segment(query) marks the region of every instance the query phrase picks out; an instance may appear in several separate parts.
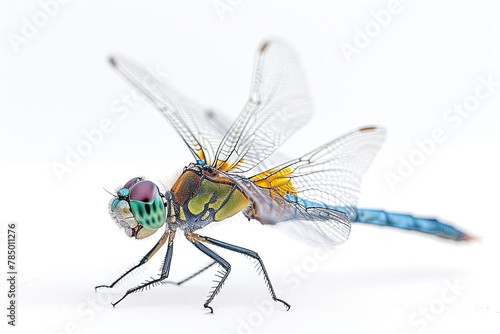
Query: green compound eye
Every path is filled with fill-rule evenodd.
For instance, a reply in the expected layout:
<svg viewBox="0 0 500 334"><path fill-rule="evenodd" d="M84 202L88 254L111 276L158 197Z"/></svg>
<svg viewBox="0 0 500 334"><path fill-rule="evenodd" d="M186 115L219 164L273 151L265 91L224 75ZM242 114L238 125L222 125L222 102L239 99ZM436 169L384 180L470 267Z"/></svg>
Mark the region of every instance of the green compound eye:
<svg viewBox="0 0 500 334"><path fill-rule="evenodd" d="M142 181L133 185L130 189L130 208L135 219L143 228L150 230L156 230L162 226L165 222L166 218L165 208L159 192L157 186L150 181Z"/></svg>

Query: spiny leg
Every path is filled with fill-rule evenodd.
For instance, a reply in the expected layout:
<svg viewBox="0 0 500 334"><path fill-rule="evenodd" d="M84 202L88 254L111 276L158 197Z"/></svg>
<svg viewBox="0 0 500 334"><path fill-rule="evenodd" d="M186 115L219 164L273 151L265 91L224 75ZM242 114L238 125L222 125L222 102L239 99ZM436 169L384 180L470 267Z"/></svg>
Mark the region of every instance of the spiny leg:
<svg viewBox="0 0 500 334"><path fill-rule="evenodd" d="M162 267L160 277L156 279L153 279L128 290L119 300L114 303L112 303L113 307L114 307L130 294L141 291L149 287L153 287L159 284L168 277L172 258L173 252L173 240L175 236L175 231L171 231L171 232L168 236L168 246L164 261Z"/></svg>
<svg viewBox="0 0 500 334"><path fill-rule="evenodd" d="M211 244L233 251L241 254L246 255L256 260L259 266L260 272L262 272L264 277L265 282L269 290L271 296L274 301L283 303L288 311L291 306L286 302L278 298L277 297L263 262L257 252L241 247L237 246L227 243L208 237L200 236L200 240L201 239Z"/></svg>
<svg viewBox="0 0 500 334"><path fill-rule="evenodd" d="M100 288L112 288L120 281L133 271L141 266L151 259L156 253L164 244L168 238L169 234L169 230L166 230L160 239L152 249L141 259L139 263L128 270L117 279L110 285L99 285L95 287L95 291L96 290Z"/></svg>
<svg viewBox="0 0 500 334"><path fill-rule="evenodd" d="M201 243L201 241L197 235L193 234L188 234L187 237L190 242L201 251L205 254L211 258L221 266L224 270L219 271L217 276L219 279L219 281L215 280L214 281L217 285L212 288L207 299L204 304L204 307L209 309L212 314L214 309L209 305L215 297L220 291L231 270L231 266L226 260L221 257L216 253Z"/></svg>
<svg viewBox="0 0 500 334"><path fill-rule="evenodd" d="M188 281L197 276L211 267L217 263L218 262L214 261L199 270L191 275L182 280L177 282L171 281L164 281L161 283L167 284L171 284L180 285Z"/></svg>

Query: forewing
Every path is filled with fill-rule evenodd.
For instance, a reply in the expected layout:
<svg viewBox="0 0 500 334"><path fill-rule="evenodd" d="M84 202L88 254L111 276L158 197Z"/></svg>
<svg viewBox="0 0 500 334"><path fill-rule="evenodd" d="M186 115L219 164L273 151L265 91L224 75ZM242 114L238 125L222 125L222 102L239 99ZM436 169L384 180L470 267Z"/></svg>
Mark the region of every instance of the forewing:
<svg viewBox="0 0 500 334"><path fill-rule="evenodd" d="M213 129L219 133L222 138L226 134L229 129L231 122L225 116L220 113L216 112L212 110L207 110L205 113L208 120ZM257 173L262 172L284 161L289 160L289 156L287 156L278 151L261 163L254 167L252 171Z"/></svg>
<svg viewBox="0 0 500 334"><path fill-rule="evenodd" d="M362 179L380 148L385 138L385 130L374 127L365 127L350 132L299 158L249 178L252 182L263 190L267 190L269 195L269 204L277 198L289 204L295 211L295 217L280 225L293 230L301 236L318 241L328 241L332 244L339 244L348 238L351 221L355 220L357 200L361 189ZM274 210L274 223L280 222L279 216L288 216L279 210Z"/></svg>
<svg viewBox="0 0 500 334"><path fill-rule="evenodd" d="M230 128L218 148L213 166L221 170L237 173L245 172L256 166L271 154L290 136L308 121L310 117L310 103L300 68L294 55L285 44L273 41L264 43L258 48L255 61L250 96L242 111Z"/></svg>
<svg viewBox="0 0 500 334"><path fill-rule="evenodd" d="M222 138L227 132L231 123L229 119L219 113L212 110L205 110L205 115L209 123L212 127L221 137Z"/></svg>
<svg viewBox="0 0 500 334"><path fill-rule="evenodd" d="M110 59L110 63L125 80L149 99L149 100L172 125L182 138L189 148L191 152L196 159L205 161L208 165L212 163L214 156L214 148L220 143L222 136L219 132L210 125L205 111L196 103L185 98L179 94L173 89L161 81L145 70L122 58L114 57Z"/></svg>

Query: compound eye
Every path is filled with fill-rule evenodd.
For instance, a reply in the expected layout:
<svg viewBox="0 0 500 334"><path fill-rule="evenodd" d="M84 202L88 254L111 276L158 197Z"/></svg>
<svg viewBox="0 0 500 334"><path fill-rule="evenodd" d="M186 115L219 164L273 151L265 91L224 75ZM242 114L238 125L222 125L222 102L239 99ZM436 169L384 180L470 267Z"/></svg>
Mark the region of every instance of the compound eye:
<svg viewBox="0 0 500 334"><path fill-rule="evenodd" d="M165 207L157 186L150 181L139 181L130 188L130 208L135 219L143 228L150 230L155 230L161 227L165 222L166 218Z"/></svg>
<svg viewBox="0 0 500 334"><path fill-rule="evenodd" d="M127 181L123 187L124 188L129 189L135 184L143 180L143 178L141 177L137 177L130 179L128 182Z"/></svg>
<svg viewBox="0 0 500 334"><path fill-rule="evenodd" d="M152 202L159 193L157 187L153 182L149 181L142 181L134 184L133 185L130 190L130 200L138 201L143 202Z"/></svg>

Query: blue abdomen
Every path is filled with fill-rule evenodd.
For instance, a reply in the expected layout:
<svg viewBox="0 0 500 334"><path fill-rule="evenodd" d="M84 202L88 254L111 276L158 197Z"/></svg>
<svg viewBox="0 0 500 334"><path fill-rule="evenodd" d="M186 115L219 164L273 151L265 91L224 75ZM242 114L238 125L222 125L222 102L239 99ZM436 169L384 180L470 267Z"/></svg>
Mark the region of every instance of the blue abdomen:
<svg viewBox="0 0 500 334"><path fill-rule="evenodd" d="M449 239L460 241L473 239L473 238L452 226L441 222L438 219L417 217L407 214L387 212L382 210L362 209L357 209L356 222L385 226L389 226L408 230L412 230L430 234Z"/></svg>
<svg viewBox="0 0 500 334"><path fill-rule="evenodd" d="M284 197L289 201L298 204L307 208L314 207L326 208L346 213L350 218L352 222L370 224L382 226L386 226L415 231L435 235L444 238L460 241L469 241L475 238L463 232L452 226L433 218L416 217L409 214L395 213L382 210L367 209L357 208L354 217L352 215L352 210L346 210L346 207L333 206L314 201L307 200L288 194Z"/></svg>

